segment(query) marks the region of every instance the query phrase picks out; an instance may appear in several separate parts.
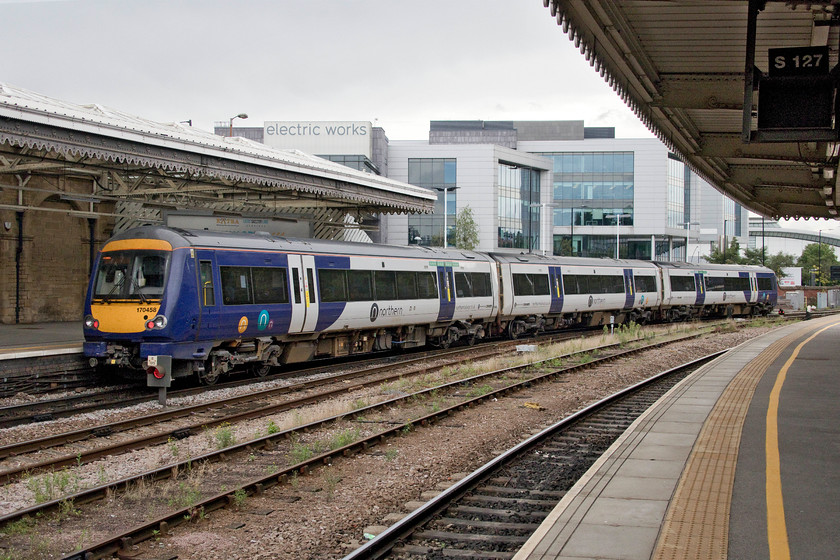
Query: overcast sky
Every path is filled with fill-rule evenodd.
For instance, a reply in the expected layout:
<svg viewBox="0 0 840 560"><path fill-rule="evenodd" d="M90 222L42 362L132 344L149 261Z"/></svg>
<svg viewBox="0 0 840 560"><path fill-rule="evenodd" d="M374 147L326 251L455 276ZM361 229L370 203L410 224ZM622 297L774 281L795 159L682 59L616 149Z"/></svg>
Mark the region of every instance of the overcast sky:
<svg viewBox="0 0 840 560"><path fill-rule="evenodd" d="M583 58L539 0L232 0L0 0L5 55L0 60L0 82L77 104L95 103L161 122L192 120L194 126L211 131L214 123L244 112L250 117L237 125L259 126L271 120L362 120L383 127L390 140L427 139L430 120L583 120L587 126L614 126L619 138L651 138L650 133ZM794 227L809 229L833 227L833 222L799 221Z"/></svg>
<svg viewBox="0 0 840 560"><path fill-rule="evenodd" d="M83 104L96 103L162 122L192 119L194 126L210 130L214 123L245 111L250 118L241 125L261 126L265 120L375 120L392 140L427 138L429 121L455 119L513 120L584 120L587 126L614 126L618 137L651 137L647 130L579 54L540 0L267 0L100 0L32 1L0 0L6 54L3 58L0 81L66 101Z"/></svg>

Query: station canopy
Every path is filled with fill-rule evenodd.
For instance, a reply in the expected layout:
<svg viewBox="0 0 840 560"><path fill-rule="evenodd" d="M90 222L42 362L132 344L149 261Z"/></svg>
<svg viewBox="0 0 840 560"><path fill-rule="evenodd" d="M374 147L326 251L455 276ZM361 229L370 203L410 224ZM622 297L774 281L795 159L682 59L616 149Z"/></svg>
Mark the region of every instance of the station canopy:
<svg viewBox="0 0 840 560"><path fill-rule="evenodd" d="M220 216L246 216L313 220L317 237L331 238L330 228L345 228L349 218L357 228L365 217L386 213L420 213L432 211L437 194L426 189L357 170L295 150L279 150L242 138L223 137L179 123L159 123L98 105L75 105L0 83L0 190L35 191L81 202L86 211L74 213L89 218L113 216L117 231L141 223L160 223L163 210L203 213ZM5 196L0 208L21 211L41 209L25 205L22 195L16 204L10 204ZM91 182L89 191L66 190L67 178ZM48 180L31 181L35 176Z"/></svg>
<svg viewBox="0 0 840 560"><path fill-rule="evenodd" d="M836 218L840 202L837 185L838 149L837 81L839 2L739 0L668 0L544 0L544 5L587 60L646 125L683 160L721 192L759 214L773 218L788 217Z"/></svg>

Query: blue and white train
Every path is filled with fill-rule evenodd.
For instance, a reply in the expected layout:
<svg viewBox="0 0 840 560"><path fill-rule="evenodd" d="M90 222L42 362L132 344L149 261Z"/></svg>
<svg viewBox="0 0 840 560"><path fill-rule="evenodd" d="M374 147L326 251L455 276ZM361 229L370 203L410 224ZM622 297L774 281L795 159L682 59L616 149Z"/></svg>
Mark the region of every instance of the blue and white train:
<svg viewBox="0 0 840 560"><path fill-rule="evenodd" d="M173 377L195 375L209 385L236 367L248 367L261 377L273 366L325 357L431 345L445 347L459 341L470 344L489 336L516 336L573 325L595 326L615 321L681 320L705 316L767 314L777 302L777 280L770 268L543 256L531 254L487 253L450 249L286 239L264 235L228 234L146 226L119 233L105 244L97 259L85 302L84 349L92 364L137 371L146 370L148 356L172 356Z"/></svg>

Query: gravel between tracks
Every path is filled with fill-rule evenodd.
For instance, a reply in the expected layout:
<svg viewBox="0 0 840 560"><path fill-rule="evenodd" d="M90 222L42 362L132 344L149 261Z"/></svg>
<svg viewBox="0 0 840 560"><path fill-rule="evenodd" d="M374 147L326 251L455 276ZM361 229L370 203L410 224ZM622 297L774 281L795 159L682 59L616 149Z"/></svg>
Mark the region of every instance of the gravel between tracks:
<svg viewBox="0 0 840 560"><path fill-rule="evenodd" d="M391 524L386 516L407 513L406 502L422 500L421 493L439 489L439 485L453 483L459 473L469 472L542 428L619 389L651 375L721 349L730 348L766 332L773 327L759 327L719 333L645 352L643 359L631 358L564 376L563 381L537 385L514 396L466 410L428 428L418 429L403 437L391 439L367 453L343 459L285 485L275 487L261 496L250 496L240 508L214 512L197 522L179 526L159 539L138 544L130 553L138 560L177 555L178 559L270 559L291 560L341 558L354 546L363 542L365 530L371 526ZM117 478L122 470L136 473L138 461L151 467L172 461L172 447L164 445L91 464L85 472L79 468L82 483L91 484L106 466L109 479ZM22 484L0 488L0 510L13 510L25 489ZM88 536L113 534L127 525L117 518L103 519L89 529ZM51 539L50 531L63 532L59 523L39 527L40 542ZM375 398L379 389L374 388L344 399ZM58 541L79 542L80 535L67 536L66 531ZM544 410L523 407L524 402L538 403ZM5 538L0 535L0 558L3 552ZM264 420L252 428L255 432L266 425ZM197 456L199 449L179 450ZM42 557L48 557L51 551L44 547Z"/></svg>

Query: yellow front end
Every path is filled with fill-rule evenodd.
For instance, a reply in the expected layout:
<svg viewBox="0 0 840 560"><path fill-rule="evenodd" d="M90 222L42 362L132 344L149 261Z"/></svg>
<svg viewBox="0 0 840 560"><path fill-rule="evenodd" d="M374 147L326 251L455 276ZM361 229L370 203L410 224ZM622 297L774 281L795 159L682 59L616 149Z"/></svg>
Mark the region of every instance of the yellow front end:
<svg viewBox="0 0 840 560"><path fill-rule="evenodd" d="M99 322L98 331L105 333L139 333L146 330L146 322L154 318L160 309L160 302L139 304L136 300L131 302L113 302L105 304L91 303L91 313Z"/></svg>

